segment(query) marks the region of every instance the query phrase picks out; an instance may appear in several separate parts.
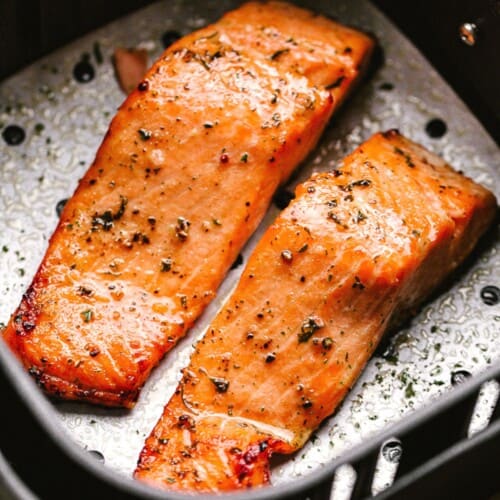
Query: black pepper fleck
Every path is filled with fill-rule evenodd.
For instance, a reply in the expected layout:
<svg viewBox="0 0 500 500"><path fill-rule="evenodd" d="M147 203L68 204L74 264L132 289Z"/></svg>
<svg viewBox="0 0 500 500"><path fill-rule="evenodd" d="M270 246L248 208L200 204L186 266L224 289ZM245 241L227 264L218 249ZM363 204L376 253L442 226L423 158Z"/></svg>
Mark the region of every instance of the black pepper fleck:
<svg viewBox="0 0 500 500"><path fill-rule="evenodd" d="M265 360L266 363L271 363L276 360L276 355L274 353L270 353L266 355Z"/></svg>
<svg viewBox="0 0 500 500"><path fill-rule="evenodd" d="M216 392L220 393L224 393L228 391L229 385L229 381L223 378L217 377L209 377L211 382L213 383L216 389Z"/></svg>

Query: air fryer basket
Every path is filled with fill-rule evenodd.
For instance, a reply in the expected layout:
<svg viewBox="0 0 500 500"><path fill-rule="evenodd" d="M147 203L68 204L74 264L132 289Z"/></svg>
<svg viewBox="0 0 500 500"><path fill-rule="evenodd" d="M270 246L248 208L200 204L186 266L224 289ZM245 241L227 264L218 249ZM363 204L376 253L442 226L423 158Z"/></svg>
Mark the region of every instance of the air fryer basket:
<svg viewBox="0 0 500 500"><path fill-rule="evenodd" d="M371 497L373 482L384 456L398 465L393 484L376 497L382 500L435 498L480 499L486 498L500 488L497 457L500 444L500 403L494 400L484 402L484 387L498 387L500 380L500 367L496 366L465 382L448 394L353 448L337 459L299 480L266 489L222 496L228 498L255 499L326 500L339 497L332 493L332 484L344 482L336 492L343 498L354 500ZM193 497L155 490L118 475L113 471L102 466L95 458L74 445L54 417L53 408L15 361L4 345L0 344L0 365L2 369L0 384L5 400L9 402L9 413L3 424L16 435L3 432L0 437L0 485L7 497L22 500L33 500L33 490L39 498L63 498L86 499L92 496L97 498L144 499L184 499ZM486 406L491 416L485 427L471 436L467 436L473 415L484 414ZM356 477L353 482L342 473L346 463L354 469ZM399 449L393 443L400 443L402 454L390 452Z"/></svg>
<svg viewBox="0 0 500 500"><path fill-rule="evenodd" d="M500 348L498 299L498 231L494 227L465 265L419 314L381 345L341 408L327 420L299 454L274 461L272 473L273 487L229 496L233 498L330 498L334 471L333 498L363 498L377 492L381 498L422 498L443 490L451 498L460 498L473 486L475 498L500 488L493 452L500 442L498 390ZM162 35L170 29L185 33L215 19L239 2L228 0L207 2L177 0L155 4L99 30L50 55L0 84L0 120L4 128L15 124L26 134L21 144L0 149L0 260L1 290L0 321L7 321L34 273L57 220L56 205L69 196L89 164L115 110L123 98L116 84L109 57L116 46L142 46L155 58L161 51ZM23 480L42 498L57 498L65 492L73 498L88 498L93 491L121 498L186 498L181 495L161 493L129 479L141 446L174 389L182 366L188 362L192 341L200 335L233 286L244 266L236 266L229 274L216 299L190 333L153 373L133 411L110 410L72 403L48 403L0 342L0 352L4 377L0 380L6 396L5 429L0 438L0 475L15 497L29 498ZM259 230L242 252L243 263L266 226L272 221L288 191L315 171L328 169L375 131L394 128L439 154L457 168L500 195L498 148L466 107L404 36L371 4L364 0L324 1L300 3L375 34L384 54L375 73L367 78L328 129L322 142L276 199ZM74 70L82 62L91 66L93 78L83 83Z"/></svg>

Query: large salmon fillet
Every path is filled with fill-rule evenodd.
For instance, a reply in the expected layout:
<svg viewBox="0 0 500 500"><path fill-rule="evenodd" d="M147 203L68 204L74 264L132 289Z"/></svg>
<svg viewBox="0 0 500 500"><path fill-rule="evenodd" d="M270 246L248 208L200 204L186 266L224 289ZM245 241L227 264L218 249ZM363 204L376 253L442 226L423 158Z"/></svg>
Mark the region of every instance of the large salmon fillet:
<svg viewBox="0 0 500 500"><path fill-rule="evenodd" d="M65 208L38 272L4 333L5 340L42 387L51 395L114 406L132 407L151 369L188 329L211 300L232 263L264 215L275 190L315 146L331 114L352 87L374 47L370 37L305 10L280 2L248 3L223 17L220 21L179 40L163 54L121 106L91 166Z"/></svg>
<svg viewBox="0 0 500 500"><path fill-rule="evenodd" d="M284 210L257 245L236 289L197 344L175 392L142 450L134 477L166 489L197 491L222 491L261 485L269 481L269 457L274 453L292 453L303 445L322 420L331 415L354 383L388 327L400 314L413 310L468 255L495 215L496 201L492 193L450 168L444 161L393 131L373 136L348 157L333 172L317 174L296 189L296 199Z"/></svg>

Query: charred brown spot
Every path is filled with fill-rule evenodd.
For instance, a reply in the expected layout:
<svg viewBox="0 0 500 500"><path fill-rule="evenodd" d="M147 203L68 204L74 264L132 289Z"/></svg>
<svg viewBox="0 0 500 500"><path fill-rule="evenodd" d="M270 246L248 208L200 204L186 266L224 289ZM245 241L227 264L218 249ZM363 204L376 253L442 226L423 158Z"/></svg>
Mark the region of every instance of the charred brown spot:
<svg viewBox="0 0 500 500"><path fill-rule="evenodd" d="M36 327L39 310L35 303L36 295L35 289L32 284L23 296L22 302L17 313L14 318L13 322L16 335L23 336L31 333Z"/></svg>
<svg viewBox="0 0 500 500"><path fill-rule="evenodd" d="M31 366L28 371L29 375L33 377L37 383L40 383L43 375L43 371L39 368L35 366Z"/></svg>
<svg viewBox="0 0 500 500"><path fill-rule="evenodd" d="M250 445L245 452L244 452L238 448L232 448L231 453L236 457L236 462L234 465L234 471L240 483L243 483L246 479L250 487L251 477L253 472L256 467L264 467L264 473L267 478L268 474L268 464L267 462L272 453L272 445L275 440L267 439L266 440Z"/></svg>

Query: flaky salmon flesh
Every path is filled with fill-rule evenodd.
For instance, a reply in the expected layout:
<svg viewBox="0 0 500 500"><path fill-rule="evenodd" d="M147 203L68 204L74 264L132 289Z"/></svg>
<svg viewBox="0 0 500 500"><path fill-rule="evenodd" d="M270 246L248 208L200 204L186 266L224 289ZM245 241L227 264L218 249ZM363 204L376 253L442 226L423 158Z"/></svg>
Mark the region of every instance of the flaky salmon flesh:
<svg viewBox="0 0 500 500"><path fill-rule="evenodd" d="M369 36L303 9L281 2L250 2L224 16L221 20L180 40L168 48L118 110L92 164L66 206L36 275L2 336L32 375L49 394L66 399L77 399L105 405L132 407L151 370L186 332L214 296L223 278L268 208L272 195L316 144L329 119L355 83L368 60L374 44Z"/></svg>
<svg viewBox="0 0 500 500"><path fill-rule="evenodd" d="M497 203L492 193L452 169L443 160L392 130L374 135L331 172L316 174L296 189L296 197L269 228L252 253L238 285L197 344L175 392L143 448L134 477L167 490L218 492L264 485L269 481L269 459L273 453L291 453L299 449L324 419L332 414L354 383L388 327L400 317L414 310L469 254L494 217Z"/></svg>

